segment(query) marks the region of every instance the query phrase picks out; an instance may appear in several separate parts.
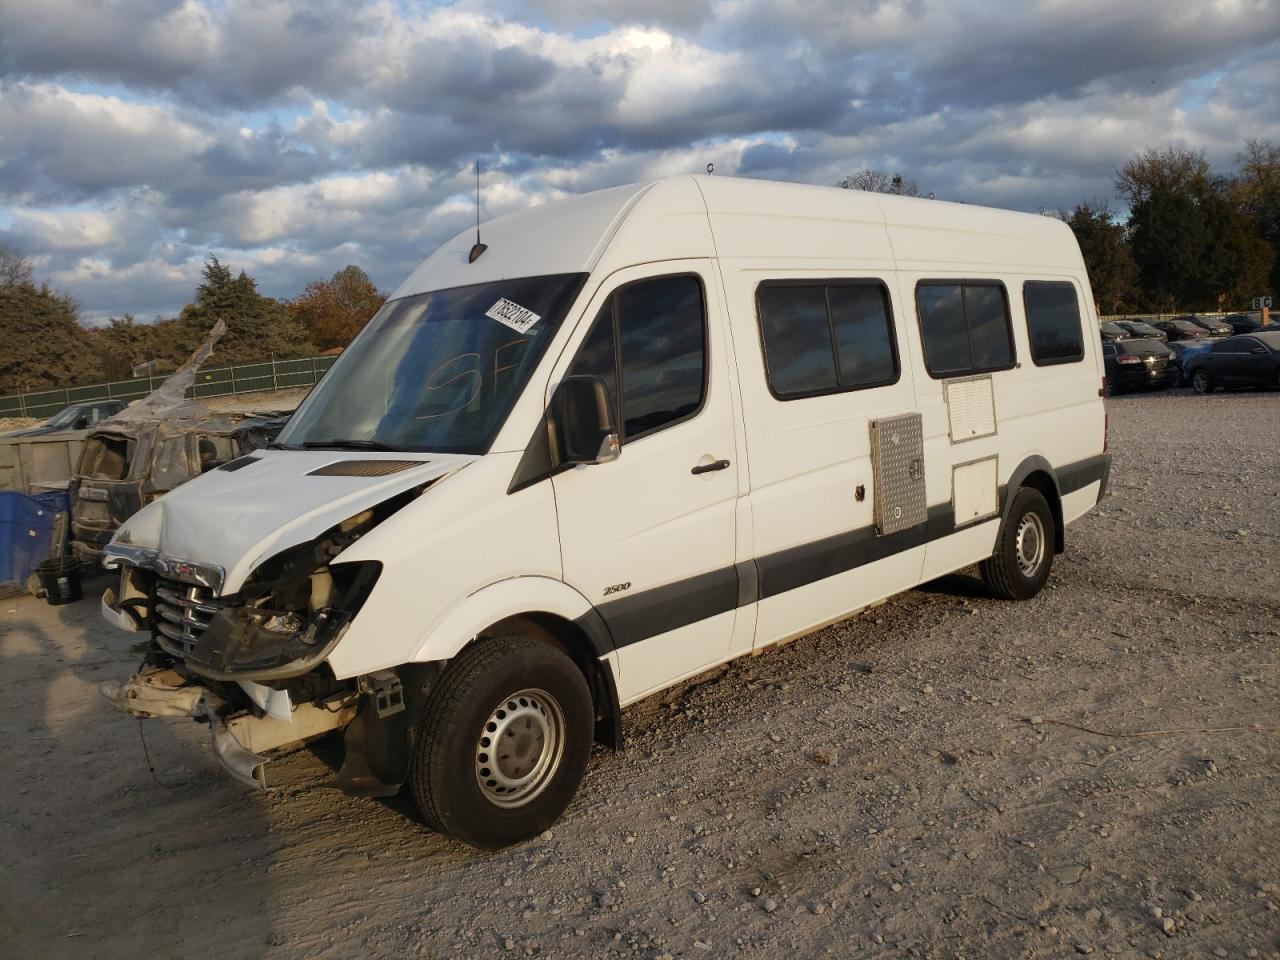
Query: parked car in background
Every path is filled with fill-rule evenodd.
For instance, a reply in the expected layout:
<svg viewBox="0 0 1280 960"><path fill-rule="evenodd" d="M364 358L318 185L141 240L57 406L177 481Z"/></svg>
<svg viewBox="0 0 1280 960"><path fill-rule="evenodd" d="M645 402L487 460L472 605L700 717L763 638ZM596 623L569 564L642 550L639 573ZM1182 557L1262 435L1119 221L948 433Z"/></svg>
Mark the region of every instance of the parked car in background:
<svg viewBox="0 0 1280 960"><path fill-rule="evenodd" d="M122 400L104 400L76 404L66 408L44 423L37 426L9 433L5 436L14 437L34 436L64 431L87 429L125 409L127 403Z"/></svg>
<svg viewBox="0 0 1280 960"><path fill-rule="evenodd" d="M1126 390L1147 388L1166 389L1171 386L1173 373L1171 362L1173 352L1164 342L1148 339L1131 339L1102 344L1103 366L1113 394Z"/></svg>
<svg viewBox="0 0 1280 960"><path fill-rule="evenodd" d="M1208 332L1205 328L1186 319L1179 318L1165 321L1155 321L1151 325L1165 333L1170 341L1193 339L1208 336Z"/></svg>
<svg viewBox="0 0 1280 960"><path fill-rule="evenodd" d="M1116 321L1116 325L1127 331L1130 337L1158 340L1165 343L1168 339L1167 334L1143 321Z"/></svg>
<svg viewBox="0 0 1280 960"><path fill-rule="evenodd" d="M1203 328L1212 336L1230 336L1233 332L1232 327L1228 324L1215 318L1190 316L1178 319L1185 319Z"/></svg>
<svg viewBox="0 0 1280 960"><path fill-rule="evenodd" d="M1185 371L1196 394L1207 394L1220 387L1280 387L1280 331L1264 331L1252 334L1236 336L1214 342L1208 350L1196 354L1191 359Z"/></svg>
<svg viewBox="0 0 1280 960"><path fill-rule="evenodd" d="M1238 314L1229 316L1223 318L1223 322L1231 327L1234 334L1238 335L1254 332L1263 328L1260 321L1243 314Z"/></svg>
<svg viewBox="0 0 1280 960"><path fill-rule="evenodd" d="M1099 324L1100 335L1103 342L1113 341L1127 338L1131 335L1128 331L1116 323L1108 321Z"/></svg>
<svg viewBox="0 0 1280 960"><path fill-rule="evenodd" d="M1184 372L1187 368L1191 358L1197 354L1206 351L1213 345L1214 341L1209 338L1196 339L1171 342L1167 344L1174 354L1170 359L1172 374L1172 385L1176 387L1187 386L1190 382Z"/></svg>

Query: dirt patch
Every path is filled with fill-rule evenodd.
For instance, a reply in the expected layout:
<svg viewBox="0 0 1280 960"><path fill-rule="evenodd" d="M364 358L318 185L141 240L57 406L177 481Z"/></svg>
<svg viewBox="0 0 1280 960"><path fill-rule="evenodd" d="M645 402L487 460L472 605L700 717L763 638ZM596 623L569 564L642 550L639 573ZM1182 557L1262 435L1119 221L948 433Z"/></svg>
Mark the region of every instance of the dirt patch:
<svg viewBox="0 0 1280 960"><path fill-rule="evenodd" d="M625 753L597 752L578 798L550 835L502 853L478 854L422 829L404 801L355 800L324 788L324 759L304 751L272 765L277 792L251 795L220 774L199 724L150 722L145 733L159 783L147 771L136 723L110 711L94 692L97 682L127 674L138 660L128 637L101 624L93 601L54 609L29 598L0 602L0 729L5 777L0 797L0 921L7 956L127 958L178 955L196 944L225 958L465 957L852 957L1280 956L1280 735L1246 728L1280 725L1280 443L1280 395L1133 396L1110 401L1114 495L1072 529L1045 593L1028 604L991 601L970 576L947 577L854 619L652 698L627 711ZM1182 731L1143 738L1108 736L1154 730Z"/></svg>
<svg viewBox="0 0 1280 960"><path fill-rule="evenodd" d="M288 411L295 409L309 391L308 387L288 390L262 392L222 397L207 398L203 401L211 410L224 413L239 412Z"/></svg>

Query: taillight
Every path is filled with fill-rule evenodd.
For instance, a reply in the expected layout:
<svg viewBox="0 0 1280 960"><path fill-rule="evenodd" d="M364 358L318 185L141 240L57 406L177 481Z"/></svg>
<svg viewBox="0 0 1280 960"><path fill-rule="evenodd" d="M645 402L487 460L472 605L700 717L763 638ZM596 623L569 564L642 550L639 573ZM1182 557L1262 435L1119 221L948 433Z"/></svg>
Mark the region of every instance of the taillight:
<svg viewBox="0 0 1280 960"><path fill-rule="evenodd" d="M1104 442L1103 453L1107 452L1109 448L1109 414L1104 412Z"/></svg>
<svg viewBox="0 0 1280 960"><path fill-rule="evenodd" d="M1116 356L1116 362L1119 364L1138 364L1143 363L1141 359L1135 356L1124 355Z"/></svg>

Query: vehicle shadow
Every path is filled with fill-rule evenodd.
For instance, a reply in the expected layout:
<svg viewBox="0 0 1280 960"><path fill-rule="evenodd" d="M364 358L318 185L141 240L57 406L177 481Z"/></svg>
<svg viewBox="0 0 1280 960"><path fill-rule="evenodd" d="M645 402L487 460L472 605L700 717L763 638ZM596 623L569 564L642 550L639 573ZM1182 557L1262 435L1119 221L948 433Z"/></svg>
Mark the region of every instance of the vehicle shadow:
<svg viewBox="0 0 1280 960"><path fill-rule="evenodd" d="M915 588L915 592L938 595L953 596L970 599L989 599L991 595L980 578L965 572L958 572L943 576L931 581L921 584Z"/></svg>
<svg viewBox="0 0 1280 960"><path fill-rule="evenodd" d="M272 839L264 808L221 779L201 734L206 728L187 721L146 721L146 747L157 774L149 773L138 722L112 709L96 689L102 681L125 678L140 662L133 637L101 624L95 589L81 602L55 607L29 596L0 600L0 731L6 782L0 802L0 919L7 955L46 957L178 956L196 943L215 944L223 956L261 956L274 941L273 913L263 907L276 898L270 872L279 843Z"/></svg>

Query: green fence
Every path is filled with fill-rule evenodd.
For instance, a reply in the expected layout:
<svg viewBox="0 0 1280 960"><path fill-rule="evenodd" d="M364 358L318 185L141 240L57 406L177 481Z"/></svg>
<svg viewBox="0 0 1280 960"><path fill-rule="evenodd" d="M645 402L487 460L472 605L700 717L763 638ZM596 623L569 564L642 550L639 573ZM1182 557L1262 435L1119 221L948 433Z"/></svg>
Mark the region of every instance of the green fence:
<svg viewBox="0 0 1280 960"><path fill-rule="evenodd" d="M332 364L337 357L314 357L291 360L274 360L231 367L202 369L197 372L194 387L187 392L189 397L205 398L312 386ZM146 396L166 380L167 374L92 385L62 388L4 396L0 396L0 417L48 418L71 404L98 400L119 399L129 401Z"/></svg>

